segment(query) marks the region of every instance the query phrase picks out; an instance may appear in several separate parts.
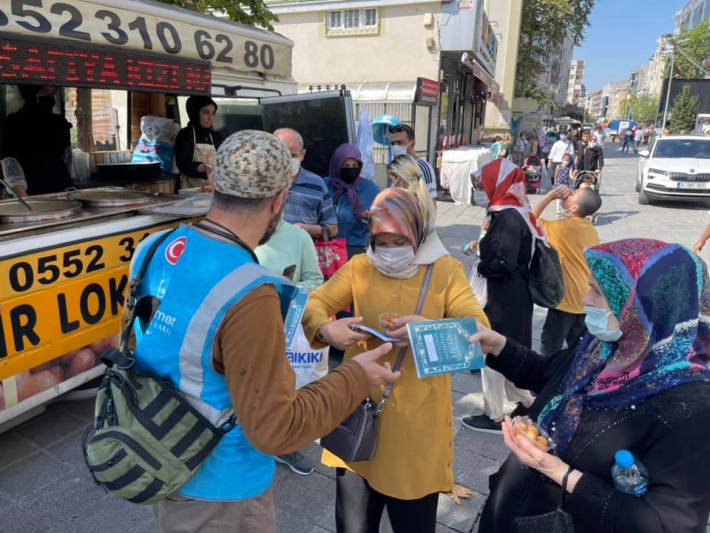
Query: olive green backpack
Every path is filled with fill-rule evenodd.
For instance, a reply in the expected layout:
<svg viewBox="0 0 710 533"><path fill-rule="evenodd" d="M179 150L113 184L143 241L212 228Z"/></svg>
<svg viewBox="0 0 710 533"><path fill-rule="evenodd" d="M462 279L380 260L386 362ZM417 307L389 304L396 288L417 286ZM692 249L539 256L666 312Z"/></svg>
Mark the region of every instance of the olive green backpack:
<svg viewBox="0 0 710 533"><path fill-rule="evenodd" d="M131 282L127 304L129 316L124 328L119 349L110 348L101 355L101 361L108 367L98 391L94 421L85 431L82 445L86 463L96 482L110 492L130 502L147 505L152 504L176 492L190 480L224 435L235 426L234 414L223 427L215 427L202 415L169 383L157 377L139 373L135 366L135 359L128 347L133 324L139 314L136 296L140 280L156 250L171 232L166 232L153 243L147 252L140 270Z"/></svg>

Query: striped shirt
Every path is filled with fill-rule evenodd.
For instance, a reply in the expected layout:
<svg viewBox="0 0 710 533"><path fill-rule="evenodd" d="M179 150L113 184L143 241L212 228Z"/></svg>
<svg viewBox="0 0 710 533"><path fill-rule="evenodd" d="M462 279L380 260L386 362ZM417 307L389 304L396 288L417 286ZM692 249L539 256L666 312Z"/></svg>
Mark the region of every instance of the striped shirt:
<svg viewBox="0 0 710 533"><path fill-rule="evenodd" d="M419 166L420 171L428 189L431 197L435 200L437 199L437 190L436 177L435 172L431 164L425 160L421 158L417 158L417 162Z"/></svg>
<svg viewBox="0 0 710 533"><path fill-rule="evenodd" d="M297 179L289 190L284 211L283 218L291 224L330 225L337 225L337 217L333 205L332 198L323 179L315 174L302 168Z"/></svg>

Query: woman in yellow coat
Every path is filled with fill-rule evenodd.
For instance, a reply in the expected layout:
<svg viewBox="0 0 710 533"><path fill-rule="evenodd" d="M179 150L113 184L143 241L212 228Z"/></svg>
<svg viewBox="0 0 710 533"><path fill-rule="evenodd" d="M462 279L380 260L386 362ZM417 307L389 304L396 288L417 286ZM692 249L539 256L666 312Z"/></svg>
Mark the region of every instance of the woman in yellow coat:
<svg viewBox="0 0 710 533"><path fill-rule="evenodd" d="M401 188L390 188L379 194L370 211L370 246L366 254L354 257L330 280L311 294L304 318L305 335L317 346L320 341L346 350L346 359L380 345L381 341L352 331L349 326L356 322L380 330L379 314L394 313L400 316L386 332L407 343L406 323L415 321L473 317L485 324L489 323L471 289L462 264L449 255L433 229L434 222L415 194ZM324 465L337 468L336 521L338 533L376 533L385 508L395 533L431 533L435 532L438 494L452 491L454 483L452 466L454 458L452 418L451 377L447 375L418 379L412 353L409 349L401 369L401 375L381 416L376 452L370 461L347 464L325 450L322 459ZM430 283L420 316L413 316L428 265L433 265ZM353 304L356 317L331 322L330 317ZM395 346L382 360L393 367L400 348ZM379 403L384 386L370 390L370 398Z"/></svg>

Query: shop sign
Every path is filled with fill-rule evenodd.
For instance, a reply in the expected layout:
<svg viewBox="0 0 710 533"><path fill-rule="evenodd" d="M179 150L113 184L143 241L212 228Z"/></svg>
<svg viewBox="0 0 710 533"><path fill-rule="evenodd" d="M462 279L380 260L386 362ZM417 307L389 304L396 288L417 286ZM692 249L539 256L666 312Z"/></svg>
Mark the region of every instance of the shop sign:
<svg viewBox="0 0 710 533"><path fill-rule="evenodd" d="M151 228L62 245L56 248L0 260L0 306L0 380L4 379L105 338L118 332L124 298L129 282L129 265L138 243L153 232L176 226L177 222Z"/></svg>
<svg viewBox="0 0 710 533"><path fill-rule="evenodd" d="M14 0L0 3L0 31L31 38L41 43L50 38L60 39L93 51L97 46L110 47L120 50L154 52L170 57L208 61L216 68L227 68L242 72L255 72L283 77L291 76L291 46L260 39L258 34L270 35L251 28L239 33L230 27L229 23L220 21L220 26L224 26L224 31L215 30L217 23L201 26L202 16L195 14L188 23L176 17L161 17L140 11L141 4L137 2L120 2L126 6L136 5L135 9L121 9L115 6L118 2L108 2L104 4L82 0L63 2L48 0ZM172 13L165 7L166 15Z"/></svg>
<svg viewBox="0 0 710 533"><path fill-rule="evenodd" d="M419 77L417 81L415 99L415 103L422 105L432 106L438 104L439 94L439 84L437 81Z"/></svg>
<svg viewBox="0 0 710 533"><path fill-rule="evenodd" d="M498 41L487 15L481 6L475 28L474 51L476 58L484 67L491 77L495 76L497 59Z"/></svg>

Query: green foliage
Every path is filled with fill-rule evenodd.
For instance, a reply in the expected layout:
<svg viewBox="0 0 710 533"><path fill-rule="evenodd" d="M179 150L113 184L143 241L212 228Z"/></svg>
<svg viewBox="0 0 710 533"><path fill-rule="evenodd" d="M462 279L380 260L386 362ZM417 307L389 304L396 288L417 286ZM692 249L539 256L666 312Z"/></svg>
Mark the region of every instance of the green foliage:
<svg viewBox="0 0 710 533"><path fill-rule="evenodd" d="M689 133L693 131L695 126L698 104L699 106L699 97L690 95L691 85L684 85L681 92L676 97L673 102L671 122L671 131L676 134Z"/></svg>
<svg viewBox="0 0 710 533"><path fill-rule="evenodd" d="M684 30L675 38L676 42L688 41L682 44L678 44L677 47L690 57L694 63L698 64L704 67L706 65L707 55L710 50L710 24L706 18L699 25L690 30ZM682 53L676 50L673 71L673 78L697 79L701 79L705 78L705 73L690 61L684 57ZM670 62L668 62L666 68L666 79L670 68Z"/></svg>
<svg viewBox="0 0 710 533"><path fill-rule="evenodd" d="M179 7L207 14L213 14L213 12L222 12L226 14L230 20L241 23L254 26L260 26L273 32L272 22L278 22L278 17L269 10L263 0L159 0L160 2Z"/></svg>
<svg viewBox="0 0 710 533"><path fill-rule="evenodd" d="M648 94L642 95L633 95L631 101L632 118L641 124L648 124L654 121L658 108L659 103L655 97Z"/></svg>
<svg viewBox="0 0 710 533"><path fill-rule="evenodd" d="M595 124L597 121L597 119L593 116L587 112L585 112L584 122L587 123Z"/></svg>
<svg viewBox="0 0 710 533"><path fill-rule="evenodd" d="M551 101L548 94L537 85L538 78L548 67L539 59L549 56L551 47L560 46L567 32L577 47L583 42L591 13L597 0L523 0L520 43L516 75L516 97L532 98L545 107ZM567 75L566 70L563 75Z"/></svg>

